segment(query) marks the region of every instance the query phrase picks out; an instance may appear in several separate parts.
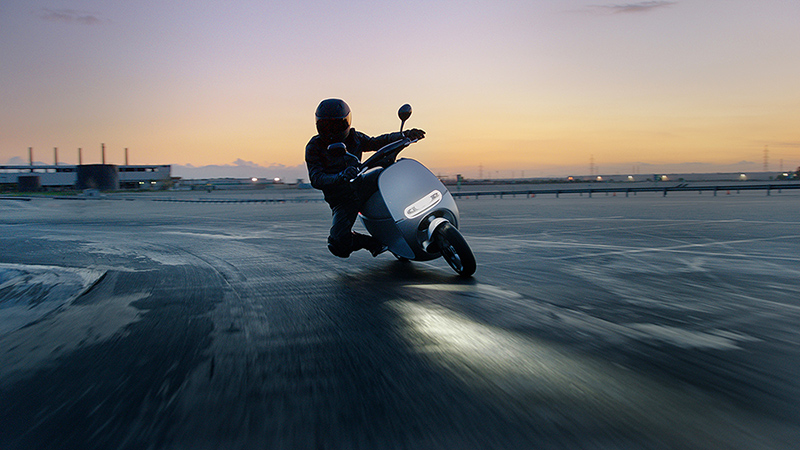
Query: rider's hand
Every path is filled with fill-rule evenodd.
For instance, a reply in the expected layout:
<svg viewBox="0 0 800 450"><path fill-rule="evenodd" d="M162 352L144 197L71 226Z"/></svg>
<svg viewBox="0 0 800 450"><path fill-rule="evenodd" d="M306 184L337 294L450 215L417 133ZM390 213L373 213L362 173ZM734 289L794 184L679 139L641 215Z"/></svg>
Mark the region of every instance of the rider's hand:
<svg viewBox="0 0 800 450"><path fill-rule="evenodd" d="M340 172L338 177L340 182L350 181L350 180L355 178L359 174L359 169L355 166L349 166Z"/></svg>
<svg viewBox="0 0 800 450"><path fill-rule="evenodd" d="M423 130L414 128L415 129L410 129L403 132L406 137L412 140L419 140L424 138L425 137L425 133Z"/></svg>

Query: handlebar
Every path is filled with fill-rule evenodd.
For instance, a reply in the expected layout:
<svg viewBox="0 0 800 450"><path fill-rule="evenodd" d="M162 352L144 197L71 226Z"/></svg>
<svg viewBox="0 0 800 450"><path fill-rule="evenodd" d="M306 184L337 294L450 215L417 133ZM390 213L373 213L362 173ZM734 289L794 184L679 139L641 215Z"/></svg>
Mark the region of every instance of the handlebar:
<svg viewBox="0 0 800 450"><path fill-rule="evenodd" d="M378 163L384 159L391 156L396 157L400 152L413 143L417 142L417 138L413 140L406 137L388 144L375 152L372 156L365 161L359 166L360 174L371 168L378 166Z"/></svg>
<svg viewBox="0 0 800 450"><path fill-rule="evenodd" d="M404 104L398 111L398 116L401 121L400 129L401 139L388 144L378 150L370 158L356 166L359 172L355 178L350 180L351 183L370 169L378 166L384 159L391 158L387 166L392 164L399 153L411 144L417 142L419 139L410 139L404 135L403 130L406 120L412 115L412 107L408 104ZM335 146L347 156L358 161L359 158L354 155L347 152L346 147L343 143L330 144L328 148Z"/></svg>
<svg viewBox="0 0 800 450"><path fill-rule="evenodd" d="M381 161L389 157L394 158L403 150L410 145L417 142L419 139L411 139L407 137L403 138L388 144L378 150L369 158L357 166L359 170L358 174L353 179L349 180L351 183L355 182L358 178L369 170L380 165ZM350 157L357 159L354 155L347 153Z"/></svg>

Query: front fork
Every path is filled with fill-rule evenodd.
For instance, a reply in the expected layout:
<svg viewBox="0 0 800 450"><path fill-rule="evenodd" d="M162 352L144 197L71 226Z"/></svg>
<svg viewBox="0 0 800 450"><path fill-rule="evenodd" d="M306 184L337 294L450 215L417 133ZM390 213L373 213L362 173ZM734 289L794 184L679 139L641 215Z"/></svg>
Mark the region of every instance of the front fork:
<svg viewBox="0 0 800 450"><path fill-rule="evenodd" d="M427 228L427 239L422 242L422 246L425 251L431 253L436 253L440 251L440 250L435 243L434 239L435 233L437 228L442 225L449 222L448 220L442 217L438 217L431 215L426 219L428 223Z"/></svg>

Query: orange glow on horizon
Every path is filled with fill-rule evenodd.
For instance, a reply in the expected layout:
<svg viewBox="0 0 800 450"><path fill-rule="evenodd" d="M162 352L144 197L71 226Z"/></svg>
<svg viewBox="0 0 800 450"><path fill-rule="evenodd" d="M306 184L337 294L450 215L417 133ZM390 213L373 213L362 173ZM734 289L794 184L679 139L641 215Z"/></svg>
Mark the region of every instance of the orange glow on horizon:
<svg viewBox="0 0 800 450"><path fill-rule="evenodd" d="M27 159L28 146L44 162L57 146L62 164L77 163L77 148L82 148L85 162L100 161L100 143L106 143L108 161L121 164L127 146L132 164L302 166L306 141L314 134L313 112L320 99L339 96L351 104L355 129L373 135L398 130L397 107L409 102L415 109L407 126L425 129L429 136L406 153L443 173L509 171L554 175L586 172L592 156L601 170L628 170L638 164L704 163L710 167L730 166L745 160L760 168L765 145L776 169L800 166L800 92L796 81L800 73L799 2L730 1L723 8L706 2L676 2L662 8L642 8L636 13L604 14L587 1L575 1L568 9L562 1L499 2L489 10L446 0L425 6L425 11L411 22L388 5L373 6L382 21L366 21L340 11L322 10L316 3L302 0L281 6L229 4L225 9L202 1L191 12L165 6L120 8L113 5L93 14L109 16L89 25L63 14L60 22L40 18L20 3L8 5L0 19L0 76L6 87L0 115L0 163ZM339 29L350 29L346 44L330 37Z"/></svg>

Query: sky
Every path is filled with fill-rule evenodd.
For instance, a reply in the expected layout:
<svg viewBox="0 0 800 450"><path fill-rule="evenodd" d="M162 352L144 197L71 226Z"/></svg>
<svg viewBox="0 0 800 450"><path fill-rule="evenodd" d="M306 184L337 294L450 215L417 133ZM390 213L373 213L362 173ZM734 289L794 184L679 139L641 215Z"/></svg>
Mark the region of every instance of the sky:
<svg viewBox="0 0 800 450"><path fill-rule="evenodd" d="M3 0L0 6L0 164L27 164L30 146L36 161L52 164L56 147L60 164L77 164L79 147L85 163L100 163L102 143L106 145L106 162L123 165L125 147L131 164L171 164L177 176L305 176L304 146L315 133L313 112L322 98L343 98L353 110L353 127L372 136L399 129L396 109L408 102L415 110L407 126L425 129L428 137L403 153L424 163L437 174L487 178L557 176L596 173L754 171L795 169L800 160L800 0L684 0L662 1L592 0L445 0L231 1Z"/></svg>

